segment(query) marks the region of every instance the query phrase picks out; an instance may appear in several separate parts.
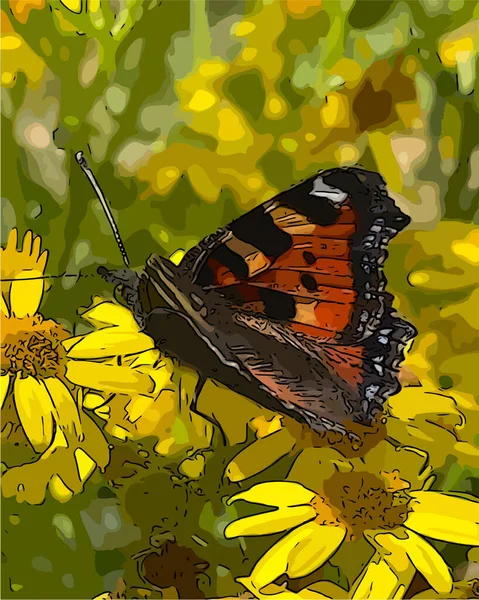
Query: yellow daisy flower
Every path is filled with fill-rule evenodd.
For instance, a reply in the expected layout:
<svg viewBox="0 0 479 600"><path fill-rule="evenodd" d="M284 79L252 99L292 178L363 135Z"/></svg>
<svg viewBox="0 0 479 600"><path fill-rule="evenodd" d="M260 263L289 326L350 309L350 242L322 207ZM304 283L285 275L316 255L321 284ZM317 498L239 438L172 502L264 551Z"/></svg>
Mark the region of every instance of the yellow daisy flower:
<svg viewBox="0 0 479 600"><path fill-rule="evenodd" d="M40 453L50 447L56 426L81 437L81 426L77 405L65 380L65 353L60 343L70 335L63 327L54 321L45 319L38 311L42 298L44 286L43 278L48 252L41 252L41 240L39 236L34 238L30 230L24 235L21 251L17 251L17 229L12 229L6 247L1 253L2 275L2 287L8 293L1 293L1 384L2 390L1 401L2 407L8 393L12 388L15 407L25 433L33 448Z"/></svg>
<svg viewBox="0 0 479 600"><path fill-rule="evenodd" d="M121 440L136 440L153 435L159 439L154 450L160 454L169 455L185 449L196 449L209 447L212 433L212 425L191 409L191 402L194 397L199 377L196 372L163 355L155 348L154 341L140 330L132 314L128 309L113 302L97 299L91 308L82 313L82 317L96 328L93 332L64 341L67 354L67 378L73 383L88 389L83 405L105 421L105 430L114 437Z"/></svg>
<svg viewBox="0 0 479 600"><path fill-rule="evenodd" d="M13 423L18 420L31 448L42 457L34 462L10 468L2 477L2 488L5 496L16 495L19 501L39 503L43 500L47 486L58 499L64 500L80 489L98 464L103 467L108 461L106 443L100 432L95 438L94 423L82 414L74 396L82 393L65 378L66 354L61 342L69 337L68 331L61 325L50 319L46 319L38 312L44 291L44 276L48 252L41 252L41 238L27 231L18 250L18 232L14 228L10 233L6 247L1 249L2 288L0 297L1 317L1 394L2 416L9 430L4 432L5 443L9 442L9 434L14 430ZM86 437L86 430L90 431L90 439Z"/></svg>
<svg viewBox="0 0 479 600"><path fill-rule="evenodd" d="M289 532L258 561L249 577L239 580L255 595L284 574L291 578L299 578L311 573L325 563L344 541L353 541L364 535L377 547L378 556L357 586L356 598L393 597L369 590L369 582L378 579L393 590L397 598L402 597L409 585L416 570L420 571L433 588L442 593L452 589L452 579L446 564L438 553L422 536L463 544L479 544L479 503L473 499L426 490L431 481L429 468L424 469L424 457L411 449L396 449L384 440L363 457L347 460L337 450L312 448L303 451L288 475L289 481L261 483L232 497L228 502L245 501L275 508L271 511L242 518L229 524L225 531L225 538ZM396 451L404 454L395 463L403 467L399 471L390 459ZM422 486L424 491L410 491Z"/></svg>

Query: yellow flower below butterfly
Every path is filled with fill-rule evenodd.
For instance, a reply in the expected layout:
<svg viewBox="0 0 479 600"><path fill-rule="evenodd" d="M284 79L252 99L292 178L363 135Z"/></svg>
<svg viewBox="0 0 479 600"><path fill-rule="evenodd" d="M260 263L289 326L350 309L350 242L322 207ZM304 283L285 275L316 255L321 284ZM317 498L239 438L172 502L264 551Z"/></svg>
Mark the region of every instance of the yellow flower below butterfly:
<svg viewBox="0 0 479 600"><path fill-rule="evenodd" d="M104 437L92 420L81 411L74 396L81 396L81 390L71 385L66 378L66 353L61 343L70 336L67 330L55 321L45 318L38 312L44 291L45 273L48 251L41 251L41 238L27 231L18 250L18 232L14 228L10 233L6 247L1 249L1 398L3 429L3 455L7 456L14 437L19 441L15 422L19 421L23 432L31 447L40 457L35 460L9 468L2 477L2 490L5 497L16 496L17 500L37 504L43 501L47 487L57 500L64 501L83 489L83 485L97 466L104 467L110 458ZM14 451L9 462L15 464L20 455Z"/></svg>
<svg viewBox="0 0 479 600"><path fill-rule="evenodd" d="M72 382L89 390L84 399L84 408L94 411L98 416L106 421L105 430L111 435L121 440L132 439L136 440L150 436L159 438L154 450L160 454L170 454L185 448L195 449L209 447L212 431L211 425L199 415L189 409L198 381L198 374L163 355L155 348L154 341L147 335L141 332L132 314L127 308L110 301L95 300L93 306L82 314L83 318L95 327L94 331L65 341L63 345L67 352L67 378Z"/></svg>
<svg viewBox="0 0 479 600"><path fill-rule="evenodd" d="M347 471L345 461L335 457L334 462L336 473L321 485L328 493L318 493L294 481L269 482L261 483L232 497L229 503L241 500L274 508L270 511L242 518L228 525L225 531L226 538L265 535L290 531L258 561L249 577L237 579L258 598L266 597L269 586L283 575L293 578L305 577L324 564L338 549L342 543L363 534L376 549L376 555L357 581L353 591L353 598L402 598L417 569L434 589L441 593L448 593L452 588L452 579L447 566L437 551L422 536L444 541L469 545L479 545L479 504L475 499L430 491L405 491L409 484L396 477L397 471L382 474L390 483L389 489L382 485L379 478L368 472Z"/></svg>

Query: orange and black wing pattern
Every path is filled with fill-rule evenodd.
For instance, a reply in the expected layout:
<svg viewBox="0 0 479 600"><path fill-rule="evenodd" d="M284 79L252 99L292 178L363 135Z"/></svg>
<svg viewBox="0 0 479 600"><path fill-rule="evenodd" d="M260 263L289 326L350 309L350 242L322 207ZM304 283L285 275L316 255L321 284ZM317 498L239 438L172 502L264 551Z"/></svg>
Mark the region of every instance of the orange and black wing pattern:
<svg viewBox="0 0 479 600"><path fill-rule="evenodd" d="M219 357L258 385L284 407L308 421L314 428L344 431L344 422L350 420L368 424L380 412L385 399L399 389L397 371L406 342L414 336L414 328L394 314L383 271L389 241L410 222L388 195L384 181L378 174L355 168L338 168L322 172L250 211L188 252L178 268L170 264L166 269L170 295L178 288L189 301L173 307L187 312L196 332ZM161 261L149 260L150 276L157 277Z"/></svg>

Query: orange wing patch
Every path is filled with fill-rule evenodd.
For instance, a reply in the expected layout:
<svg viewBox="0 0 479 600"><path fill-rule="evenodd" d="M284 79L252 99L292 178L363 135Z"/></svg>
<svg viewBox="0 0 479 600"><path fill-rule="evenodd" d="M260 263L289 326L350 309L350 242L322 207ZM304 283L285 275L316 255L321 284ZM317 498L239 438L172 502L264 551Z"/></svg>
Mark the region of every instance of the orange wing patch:
<svg viewBox="0 0 479 600"><path fill-rule="evenodd" d="M348 200L340 208L335 223L330 225L319 225L290 206L274 204L267 211L271 216L276 226L290 235L292 242L291 248L278 257L267 256L250 243L245 243L233 235L224 243L232 252L243 260L246 267L245 277L240 277L213 257L208 260L208 266L214 274L213 287L227 287L244 301L238 310L263 312L264 305L261 296L261 289L286 294L293 298L295 308L288 318L295 331L300 331L309 334L315 329L315 335L330 339L345 329L350 322L357 296L354 281L351 258L351 238L357 230L354 211Z"/></svg>

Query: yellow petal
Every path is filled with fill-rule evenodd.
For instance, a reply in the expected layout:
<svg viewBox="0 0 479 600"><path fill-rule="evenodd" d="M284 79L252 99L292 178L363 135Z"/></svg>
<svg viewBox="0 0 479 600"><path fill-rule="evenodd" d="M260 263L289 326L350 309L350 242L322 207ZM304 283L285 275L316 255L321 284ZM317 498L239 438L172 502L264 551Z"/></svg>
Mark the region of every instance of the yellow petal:
<svg viewBox="0 0 479 600"><path fill-rule="evenodd" d="M479 502L473 497L458 496L432 491L420 491L409 494L413 499L410 505L411 510L408 515L405 526L424 536L439 540L448 542L475 546L479 545Z"/></svg>
<svg viewBox="0 0 479 600"><path fill-rule="evenodd" d="M109 405L105 405L107 406L102 406L96 409L95 410L95 414L104 420L108 420L110 417L111 413L111 409Z"/></svg>
<svg viewBox="0 0 479 600"><path fill-rule="evenodd" d="M300 526L296 531L301 531L303 536L303 540L299 540L296 546L291 549L288 562L287 575L291 578L299 578L309 574L327 561L338 548L344 539L346 534L346 530L338 526L328 526L320 525L313 521Z"/></svg>
<svg viewBox="0 0 479 600"><path fill-rule="evenodd" d="M55 474L51 479L48 485L51 494L57 501L62 502L66 502L73 497L73 492L67 487L63 481L59 476Z"/></svg>
<svg viewBox="0 0 479 600"><path fill-rule="evenodd" d="M448 566L433 546L414 532L409 530L408 537L401 542L408 556L414 566L424 577L435 590L441 593L451 593L453 582Z"/></svg>
<svg viewBox="0 0 479 600"><path fill-rule="evenodd" d="M138 393L145 394L151 393L154 388L154 383L150 376L143 373L139 373L134 370L127 367L108 365L93 362L70 360L67 365L66 377L73 383L84 387L102 391L119 393L134 394Z"/></svg>
<svg viewBox="0 0 479 600"><path fill-rule="evenodd" d="M405 587L401 584L396 574L384 559L378 557L374 557L371 561L360 575L357 580L353 585L353 592L351 596L352 599L380 599L399 598L403 597L406 591ZM398 591L403 591L402 595L398 595Z"/></svg>
<svg viewBox="0 0 479 600"><path fill-rule="evenodd" d="M271 584L265 587L262 591L256 590L252 582L250 577L240 577L235 580L242 585L255 596L254 597L260 600L271 599L292 600L300 598L318 598L321 600L325 596L318 595L313 592L311 595L306 596L302 596L298 593L293 592L282 586L279 586L275 584Z"/></svg>
<svg viewBox="0 0 479 600"><path fill-rule="evenodd" d="M314 592L322 595L323 598L339 600L346 600L348 597L348 592L341 587L329 581L320 581L315 583L311 584L306 588L301 590L300 594L302 598L307 599L308 597L307 592Z"/></svg>
<svg viewBox="0 0 479 600"><path fill-rule="evenodd" d="M286 428L284 428L276 432L254 442L239 453L226 467L225 474L232 482L238 482L253 476L261 472L289 453L294 447L296 440Z"/></svg>
<svg viewBox="0 0 479 600"><path fill-rule="evenodd" d="M447 416L453 426L459 426L463 423L464 419L453 398L444 394L423 391L425 390L421 387L416 387L412 386L403 389L400 393L388 399L387 406L391 415L403 421L411 421L420 417L426 417L433 421L442 420Z"/></svg>
<svg viewBox="0 0 479 600"><path fill-rule="evenodd" d="M282 507L290 507L310 504L316 495L315 493L298 483L283 481L269 482L260 483L245 491L237 493L229 499L227 503L230 504L238 500L242 500L253 503L271 506Z"/></svg>
<svg viewBox="0 0 479 600"><path fill-rule="evenodd" d="M257 438L260 439L281 430L283 426L282 423L283 419L283 415L275 415L272 419L268 420L264 415L260 415L260 416L253 419L250 424L251 429L255 432Z"/></svg>
<svg viewBox="0 0 479 600"><path fill-rule="evenodd" d="M81 439L81 430L80 417L76 403L70 392L63 382L54 377L44 379L44 383L55 408L53 415L60 429L66 434L73 434L77 439Z"/></svg>
<svg viewBox="0 0 479 600"><path fill-rule="evenodd" d="M131 436L130 432L126 429L118 425L114 424L109 432L112 436L125 442L128 438L132 437Z"/></svg>
<svg viewBox="0 0 479 600"><path fill-rule="evenodd" d="M165 362L165 357L161 356L160 352L156 349L148 350L139 354L130 357L130 356L125 357L125 361L124 364L131 367L148 366L155 366L155 368L161 367L157 363L163 358L162 363Z"/></svg>
<svg viewBox="0 0 479 600"><path fill-rule="evenodd" d="M50 445L53 435L53 419L52 415L54 408L51 399L44 386L44 385L31 376L24 378L16 377L14 385L14 399L16 408L21 424L28 439L35 450L39 452L43 451Z"/></svg>
<svg viewBox="0 0 479 600"><path fill-rule="evenodd" d="M322 489L325 481L331 478L337 472L349 472L353 469L353 465L339 452L336 449L328 447L305 447L299 454L292 466L287 476L287 480L292 481L299 481L306 487L312 489Z"/></svg>
<svg viewBox="0 0 479 600"><path fill-rule="evenodd" d="M24 254L29 256L31 253L33 238L33 234L32 230L27 230L23 237L22 248L21 252Z"/></svg>
<svg viewBox="0 0 479 600"><path fill-rule="evenodd" d="M279 533L290 529L315 518L317 513L311 506L301 506L299 507L292 507L280 508L274 511L267 512L256 515L243 518L230 523L226 528L224 534L227 539L242 536L269 535L267 534Z"/></svg>
<svg viewBox="0 0 479 600"><path fill-rule="evenodd" d="M35 236L33 240L32 246L31 249L31 254L32 258L36 261L39 257L41 252L41 246L42 240L40 236Z"/></svg>
<svg viewBox="0 0 479 600"><path fill-rule="evenodd" d="M154 348L154 342L150 337L144 334L131 331L122 331L116 328L106 328L85 335L79 342L72 346L68 352L68 357L74 359L95 359L140 353Z"/></svg>
<svg viewBox="0 0 479 600"><path fill-rule="evenodd" d="M62 345L67 352L76 344L82 340L84 336L82 335L78 335L80 336L74 336L62 341Z"/></svg>
<svg viewBox="0 0 479 600"><path fill-rule="evenodd" d="M151 367L147 366L140 366L134 369L139 373L148 376L149 376L154 383L154 387L152 393L156 396L162 391L167 389L171 389L172 384L171 377L173 372L164 365L156 368Z"/></svg>
<svg viewBox="0 0 479 600"><path fill-rule="evenodd" d="M3 294L0 294L0 309L2 314L8 318L10 315L8 308L8 307L3 296Z"/></svg>
<svg viewBox="0 0 479 600"><path fill-rule="evenodd" d="M93 325L99 327L112 326L116 326L124 331L131 331L136 332L140 330L135 320L133 315L130 310L122 306L109 301L105 301L100 303L83 313L82 317Z"/></svg>
<svg viewBox="0 0 479 600"><path fill-rule="evenodd" d="M345 537L345 530L341 528L332 526L321 526L314 522L304 524L290 532L275 544L256 564L250 577L252 583L256 590L261 590L269 584L274 582L277 578L285 574L292 578L297 578L307 575L322 565L336 550Z"/></svg>
<svg viewBox="0 0 479 600"><path fill-rule="evenodd" d="M15 252L17 251L18 239L18 230L15 226L10 232L7 241L6 250L12 251Z"/></svg>
<svg viewBox="0 0 479 600"><path fill-rule="evenodd" d="M87 480L96 468L96 462L81 448L77 448L74 453L74 456L76 461L79 478L83 482Z"/></svg>
<svg viewBox="0 0 479 600"><path fill-rule="evenodd" d="M127 420L133 423L140 419L145 413L152 405L155 401L155 397L149 396L138 395L133 398L130 401L126 406L125 409L127 413Z"/></svg>
<svg viewBox="0 0 479 600"><path fill-rule="evenodd" d="M4 375L0 375L0 408L2 408L6 397L8 392L11 374L7 373Z"/></svg>
<svg viewBox="0 0 479 600"><path fill-rule="evenodd" d="M31 271L22 271L11 284L10 293L10 305L12 313L18 318L23 318L27 316L33 316L37 311L41 303L44 281L40 278L42 274L36 270Z"/></svg>
<svg viewBox="0 0 479 600"><path fill-rule="evenodd" d="M105 397L99 394L94 393L90 392L84 395L83 402L83 407L89 410L94 410L105 404L109 401L109 397Z"/></svg>

